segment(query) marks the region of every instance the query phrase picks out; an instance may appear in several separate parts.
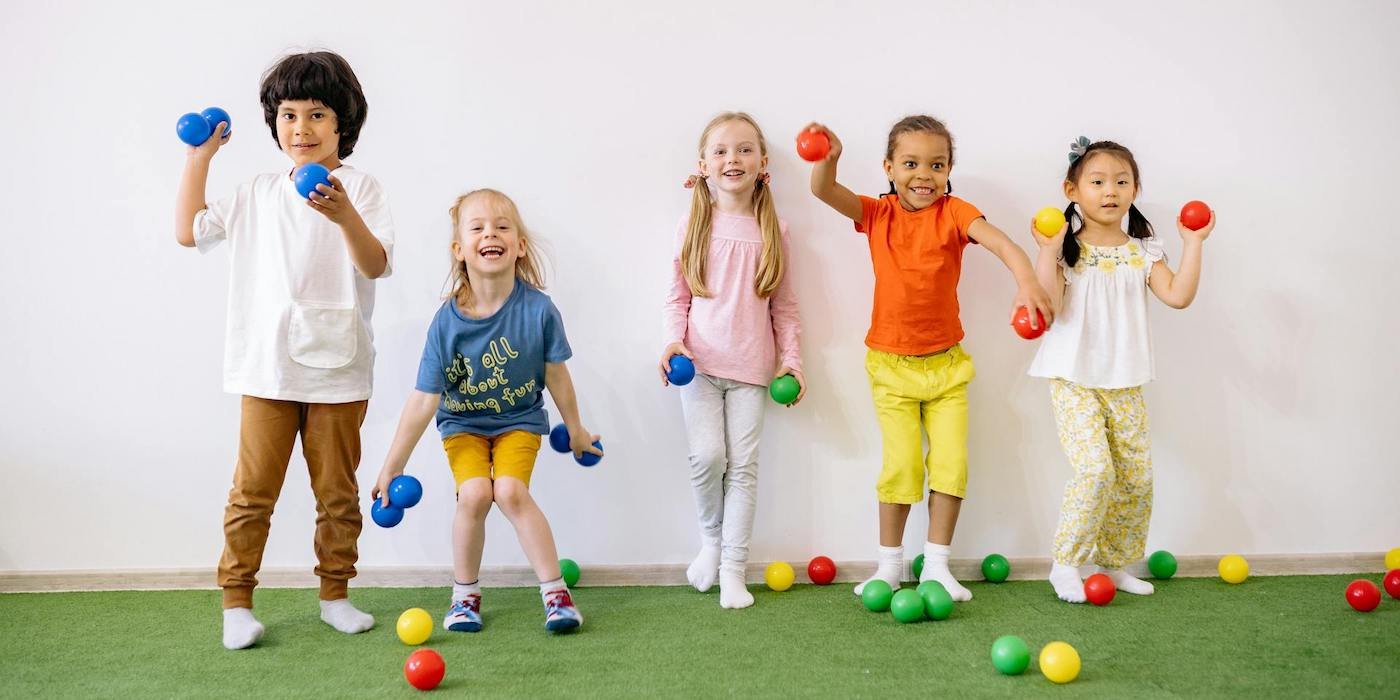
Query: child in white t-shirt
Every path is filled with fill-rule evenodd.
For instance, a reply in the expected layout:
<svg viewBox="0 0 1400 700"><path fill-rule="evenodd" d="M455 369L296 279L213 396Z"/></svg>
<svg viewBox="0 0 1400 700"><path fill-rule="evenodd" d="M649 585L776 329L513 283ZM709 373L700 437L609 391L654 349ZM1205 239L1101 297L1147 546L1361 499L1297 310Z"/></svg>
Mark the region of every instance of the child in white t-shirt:
<svg viewBox="0 0 1400 700"><path fill-rule="evenodd" d="M337 630L353 634L372 628L373 617L352 607L347 598L348 580L354 576L361 522L355 473L360 459L360 431L370 394L374 352L370 322L374 303L374 280L389 274L395 232L383 191L373 178L340 162L352 153L365 120L367 104L358 80L345 59L331 52L318 52L286 56L264 75L260 91L264 117L275 141L292 162L286 170L258 176L227 198L207 205L204 190L212 157L228 139L228 124L220 123L206 143L188 149L176 207L176 240L205 252L227 240L231 257L223 389L242 396L239 452L224 520L225 548L217 569L224 607L223 644L231 650L253 646L264 631L250 609L271 519L298 433L317 504L315 539L322 619ZM329 186L322 184L304 198L290 179L295 167L317 162L330 171Z"/></svg>
<svg viewBox="0 0 1400 700"><path fill-rule="evenodd" d="M1196 231L1177 221L1183 243L1182 264L1173 274L1149 222L1133 204L1140 187L1138 166L1129 149L1109 141L1091 143L1082 137L1074 144L1064 184L1067 223L1053 238L1032 233L1040 248L1036 274L1056 307L1055 321L1046 332L1028 374L1050 379L1052 401L1061 443L1075 473L1066 487L1053 548L1054 563L1049 578L1058 597L1069 602L1085 602L1085 593L1077 568L1091 559L1112 579L1118 590L1141 595L1152 594L1153 586L1126 573L1122 567L1143 557L1152 504L1152 472L1147 414L1140 386L1153 379L1152 347L1147 320L1148 289L1170 307L1182 309L1193 301L1199 282L1203 244L1215 225L1213 211L1208 223Z"/></svg>

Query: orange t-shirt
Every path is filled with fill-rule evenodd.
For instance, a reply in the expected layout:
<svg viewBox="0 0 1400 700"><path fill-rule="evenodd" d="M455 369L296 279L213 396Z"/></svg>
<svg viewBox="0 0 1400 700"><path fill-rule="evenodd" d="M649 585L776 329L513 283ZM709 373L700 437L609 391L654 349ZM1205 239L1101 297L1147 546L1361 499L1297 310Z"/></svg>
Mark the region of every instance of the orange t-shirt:
<svg viewBox="0 0 1400 700"><path fill-rule="evenodd" d="M856 231L867 234L875 276L874 299L871 324L865 343L870 348L900 355L925 355L947 349L962 340L964 333L960 322L957 292L964 247L971 241L967 232L971 224L983 215L974 205L955 197L945 195L925 209L912 212L905 210L893 193L877 199L861 196L862 220L855 224Z"/></svg>

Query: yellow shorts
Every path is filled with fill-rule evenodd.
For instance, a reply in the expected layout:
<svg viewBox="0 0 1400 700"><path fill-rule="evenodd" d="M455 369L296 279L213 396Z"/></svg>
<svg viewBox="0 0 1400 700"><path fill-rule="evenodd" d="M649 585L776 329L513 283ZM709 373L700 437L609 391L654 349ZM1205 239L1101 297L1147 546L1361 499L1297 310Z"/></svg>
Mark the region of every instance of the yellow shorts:
<svg viewBox="0 0 1400 700"><path fill-rule="evenodd" d="M443 443L456 484L458 488L469 479L482 477L496 479L505 476L516 478L528 486L541 442L541 435L521 430L514 430L500 435L489 437L466 433L455 434L444 439Z"/></svg>
<svg viewBox="0 0 1400 700"><path fill-rule="evenodd" d="M945 351L928 356L904 356L871 349L867 352L866 365L883 442L883 465L877 484L877 496L882 503L913 504L924 500L926 475L927 489L961 498L965 496L967 475L967 435L968 431L967 386L975 375L972 359L958 344ZM927 433L929 448L926 459L923 453L923 433Z"/></svg>

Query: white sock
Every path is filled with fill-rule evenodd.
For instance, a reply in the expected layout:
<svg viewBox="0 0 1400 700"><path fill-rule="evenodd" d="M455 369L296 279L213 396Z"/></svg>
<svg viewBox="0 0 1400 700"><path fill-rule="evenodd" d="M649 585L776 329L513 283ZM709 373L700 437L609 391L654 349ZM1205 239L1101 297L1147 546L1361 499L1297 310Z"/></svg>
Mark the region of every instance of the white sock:
<svg viewBox="0 0 1400 700"><path fill-rule="evenodd" d="M688 581L699 592L707 592L716 582L720 558L721 549L719 540L703 539L701 549L686 571Z"/></svg>
<svg viewBox="0 0 1400 700"><path fill-rule="evenodd" d="M264 632L264 627L253 615L250 608L230 608L223 610L223 644L227 649L234 650L250 647L258 641Z"/></svg>
<svg viewBox="0 0 1400 700"><path fill-rule="evenodd" d="M926 541L924 549L924 561L920 578L920 582L931 580L937 581L943 585L954 601L963 602L972 600L972 594L953 577L948 567L948 561L951 547Z"/></svg>
<svg viewBox="0 0 1400 700"><path fill-rule="evenodd" d="M464 600L470 595L480 595L481 591L478 579L466 584L456 582L454 578L452 590L452 601L456 602Z"/></svg>
<svg viewBox="0 0 1400 700"><path fill-rule="evenodd" d="M854 588L854 594L861 595L867 582L876 579L881 579L887 582L893 589L898 590L903 566L903 546L888 547L881 545L879 549L879 561L876 573Z"/></svg>
<svg viewBox="0 0 1400 700"><path fill-rule="evenodd" d="M321 619L339 631L348 634L357 634L371 629L374 625L375 620L372 616L357 609L346 598L330 601L320 600Z"/></svg>
<svg viewBox="0 0 1400 700"><path fill-rule="evenodd" d="M1062 600L1072 603L1082 603L1086 601L1083 582L1079 575L1078 568L1056 562L1052 566L1049 576L1049 580L1054 588L1056 595Z"/></svg>
<svg viewBox="0 0 1400 700"><path fill-rule="evenodd" d="M542 601L551 593L558 591L568 591L567 587L561 575L561 577L554 580L540 583L539 585Z"/></svg>
<svg viewBox="0 0 1400 700"><path fill-rule="evenodd" d="M747 589L745 577L745 565L740 563L725 563L719 570L720 602L722 608L729 609L741 609L753 605L755 599Z"/></svg>
<svg viewBox="0 0 1400 700"><path fill-rule="evenodd" d="M1100 567L1101 571L1112 580L1117 590L1137 595L1151 595L1154 591L1154 587L1151 583L1132 576L1122 569L1109 569Z"/></svg>

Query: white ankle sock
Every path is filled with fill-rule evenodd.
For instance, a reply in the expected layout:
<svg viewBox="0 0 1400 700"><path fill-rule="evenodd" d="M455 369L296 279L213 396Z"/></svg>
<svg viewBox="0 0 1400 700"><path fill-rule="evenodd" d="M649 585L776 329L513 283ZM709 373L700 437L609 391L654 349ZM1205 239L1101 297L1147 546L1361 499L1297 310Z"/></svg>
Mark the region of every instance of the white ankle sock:
<svg viewBox="0 0 1400 700"><path fill-rule="evenodd" d="M1082 603L1086 601L1083 582L1079 575L1077 567L1061 564L1057 562L1052 565L1049 580L1054 588L1056 595L1062 600L1072 603Z"/></svg>
<svg viewBox="0 0 1400 700"><path fill-rule="evenodd" d="M701 592L706 592L715 584L719 565L721 548L719 540L702 539L701 549L686 571L688 581L695 589Z"/></svg>
<svg viewBox="0 0 1400 700"><path fill-rule="evenodd" d="M1122 569L1109 569L1100 567L1102 572L1112 580L1117 590L1137 595L1151 595L1155 589L1151 583L1132 576Z"/></svg>
<svg viewBox="0 0 1400 700"><path fill-rule="evenodd" d="M924 561L920 578L920 582L931 580L937 581L943 585L954 601L962 602L972 600L972 594L953 577L948 567L948 561L951 547L926 541L924 549Z"/></svg>
<svg viewBox="0 0 1400 700"><path fill-rule="evenodd" d="M539 583L539 589L543 601L551 593L558 591L568 591L567 585L561 575L559 579Z"/></svg>
<svg viewBox="0 0 1400 700"><path fill-rule="evenodd" d="M230 608L223 610L223 644L227 649L234 650L250 647L258 641L264 632L264 627L253 615L250 608Z"/></svg>
<svg viewBox="0 0 1400 700"><path fill-rule="evenodd" d="M452 601L455 602L464 600L470 595L480 595L481 591L478 579L468 583L458 583L454 578L453 583Z"/></svg>
<svg viewBox="0 0 1400 700"><path fill-rule="evenodd" d="M320 600L321 619L339 631L348 634L357 634L371 629L375 622L373 616L356 609L346 598L330 601Z"/></svg>
<svg viewBox="0 0 1400 700"><path fill-rule="evenodd" d="M888 547L881 545L879 549L879 561L876 573L855 587L853 592L857 595L861 595L866 583L877 578L885 581L896 591L899 587L903 564L903 546Z"/></svg>
<svg viewBox="0 0 1400 700"><path fill-rule="evenodd" d="M740 563L726 563L719 568L720 603L722 608L729 609L741 609L753 605L754 599L751 593L747 590L745 578L745 566Z"/></svg>

